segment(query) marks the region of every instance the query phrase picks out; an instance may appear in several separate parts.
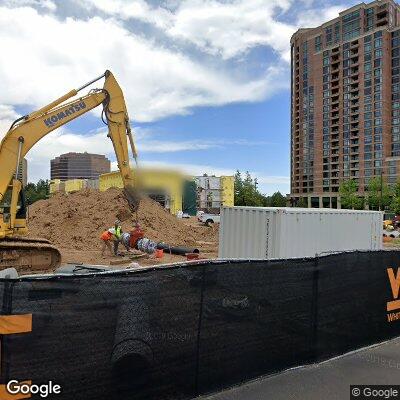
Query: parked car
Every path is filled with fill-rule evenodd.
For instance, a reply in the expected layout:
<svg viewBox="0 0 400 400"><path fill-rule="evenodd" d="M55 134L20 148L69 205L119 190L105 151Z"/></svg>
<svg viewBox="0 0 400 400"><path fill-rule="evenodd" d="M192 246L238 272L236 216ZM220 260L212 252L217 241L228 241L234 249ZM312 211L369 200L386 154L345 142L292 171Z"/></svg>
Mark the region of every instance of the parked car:
<svg viewBox="0 0 400 400"><path fill-rule="evenodd" d="M199 222L201 222L201 215L202 215L206 212L202 211L198 211L196 215Z"/></svg>
<svg viewBox="0 0 400 400"><path fill-rule="evenodd" d="M383 237L399 238L400 236L400 232L396 230L384 230L383 233Z"/></svg>
<svg viewBox="0 0 400 400"><path fill-rule="evenodd" d="M211 224L220 222L220 215L215 214L211 214L203 213L198 217L199 221L203 223L208 226L211 226Z"/></svg>

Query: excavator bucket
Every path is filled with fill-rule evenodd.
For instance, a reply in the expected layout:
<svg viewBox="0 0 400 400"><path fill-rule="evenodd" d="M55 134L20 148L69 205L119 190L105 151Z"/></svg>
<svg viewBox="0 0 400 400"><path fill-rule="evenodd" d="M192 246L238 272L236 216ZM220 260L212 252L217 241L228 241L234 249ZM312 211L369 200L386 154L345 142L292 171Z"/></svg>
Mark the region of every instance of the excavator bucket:
<svg viewBox="0 0 400 400"><path fill-rule="evenodd" d="M129 186L124 189L124 194L128 202L132 212L137 212L138 209L140 204L140 200L141 198L139 192L134 188Z"/></svg>

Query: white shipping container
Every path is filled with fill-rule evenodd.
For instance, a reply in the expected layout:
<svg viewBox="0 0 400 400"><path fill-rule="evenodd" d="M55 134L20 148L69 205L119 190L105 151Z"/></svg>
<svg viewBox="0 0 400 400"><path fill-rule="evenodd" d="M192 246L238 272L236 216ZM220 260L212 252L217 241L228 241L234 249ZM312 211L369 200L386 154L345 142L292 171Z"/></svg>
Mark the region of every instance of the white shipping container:
<svg viewBox="0 0 400 400"><path fill-rule="evenodd" d="M318 254L341 251L362 250L377 250L382 249L382 238L383 212L327 209L273 208L243 207L222 207L219 240L219 258L250 259L259 259L313 257Z"/></svg>

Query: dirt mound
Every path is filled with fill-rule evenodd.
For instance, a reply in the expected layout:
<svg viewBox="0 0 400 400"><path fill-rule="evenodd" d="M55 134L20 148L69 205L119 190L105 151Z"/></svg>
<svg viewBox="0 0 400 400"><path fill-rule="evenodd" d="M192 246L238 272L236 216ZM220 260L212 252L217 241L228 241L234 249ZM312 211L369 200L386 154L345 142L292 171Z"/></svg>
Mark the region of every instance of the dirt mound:
<svg viewBox="0 0 400 400"><path fill-rule="evenodd" d="M59 193L47 200L38 201L31 206L29 212L29 224L30 236L37 236L47 238L55 245L61 248L79 250L92 250L99 247L99 239L102 232L112 226L117 216L124 215L126 219L122 224L123 231L128 231L133 228L136 216L130 212L128 204L121 190L117 189L110 189L105 192L101 192L93 190L85 190L70 194ZM192 246L198 247L198 241L217 241L217 231L208 228L192 226L170 214L157 203L146 197L141 201L138 213L138 220L145 232L146 237L156 241L163 241L171 245Z"/></svg>

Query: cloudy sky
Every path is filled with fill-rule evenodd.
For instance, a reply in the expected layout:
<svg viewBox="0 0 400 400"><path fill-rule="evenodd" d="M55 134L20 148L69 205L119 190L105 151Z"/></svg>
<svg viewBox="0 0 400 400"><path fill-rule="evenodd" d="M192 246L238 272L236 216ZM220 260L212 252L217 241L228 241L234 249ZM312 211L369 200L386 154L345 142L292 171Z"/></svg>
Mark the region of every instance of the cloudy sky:
<svg viewBox="0 0 400 400"><path fill-rule="evenodd" d="M191 174L231 174L237 169L250 171L258 177L262 191L269 193L279 190L285 193L289 191L289 145L290 105L289 38L300 26L315 26L336 16L339 11L357 3L353 1L313 0L158 0L0 0L0 138L14 119L44 105L110 69L115 74L125 93L129 112L136 134L141 164L180 168ZM98 109L52 133L33 148L28 155L30 181L49 177L49 160L55 156L70 151L85 151L103 153L115 160Z"/></svg>

